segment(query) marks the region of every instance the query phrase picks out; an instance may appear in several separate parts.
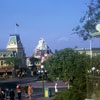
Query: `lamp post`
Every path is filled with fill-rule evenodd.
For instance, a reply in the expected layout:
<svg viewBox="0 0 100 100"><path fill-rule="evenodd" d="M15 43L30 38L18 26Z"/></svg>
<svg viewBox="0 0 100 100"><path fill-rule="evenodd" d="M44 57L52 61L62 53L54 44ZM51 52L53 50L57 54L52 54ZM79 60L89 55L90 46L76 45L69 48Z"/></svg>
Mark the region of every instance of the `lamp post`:
<svg viewBox="0 0 100 100"><path fill-rule="evenodd" d="M92 67L93 75L94 77L94 72L96 68L94 67Z"/></svg>
<svg viewBox="0 0 100 100"><path fill-rule="evenodd" d="M42 94L44 97L44 65L41 65L41 69L42 77Z"/></svg>

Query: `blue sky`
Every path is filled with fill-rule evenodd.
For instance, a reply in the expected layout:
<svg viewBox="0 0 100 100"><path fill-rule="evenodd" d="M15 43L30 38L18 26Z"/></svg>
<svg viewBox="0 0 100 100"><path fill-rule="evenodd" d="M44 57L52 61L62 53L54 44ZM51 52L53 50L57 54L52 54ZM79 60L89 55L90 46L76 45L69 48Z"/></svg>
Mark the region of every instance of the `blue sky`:
<svg viewBox="0 0 100 100"><path fill-rule="evenodd" d="M5 49L7 45L9 39L9 35L12 34L20 34L21 40L25 49L26 54L27 56L31 56L33 53L34 49L38 43L38 42L40 38L44 38L47 43L52 50L53 51L56 49L60 50L61 49L70 47L73 48L76 46L77 46L80 48L89 48L89 41L85 41L85 43L80 37L76 35L72 35L72 30L75 26L79 24L79 21L80 17L84 15L86 8L86 3L87 3L91 0L0 0L0 49ZM100 40L93 39L93 46L99 47L99 44L96 42ZM15 24L17 23L21 26L16 29L15 28Z"/></svg>

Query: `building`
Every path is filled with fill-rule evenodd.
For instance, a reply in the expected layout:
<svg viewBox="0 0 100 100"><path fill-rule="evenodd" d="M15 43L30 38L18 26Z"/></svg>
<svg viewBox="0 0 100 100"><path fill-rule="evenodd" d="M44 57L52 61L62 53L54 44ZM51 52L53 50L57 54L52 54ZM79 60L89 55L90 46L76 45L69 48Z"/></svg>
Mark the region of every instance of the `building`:
<svg viewBox="0 0 100 100"><path fill-rule="evenodd" d="M18 67L22 67L20 68L25 67L25 57L26 57L23 46L21 42L20 36L18 35L10 35L7 47L7 51L12 51L16 53L16 57L20 58L22 63L22 65L20 66Z"/></svg>
<svg viewBox="0 0 100 100"><path fill-rule="evenodd" d="M9 40L7 45L6 50L1 50L0 53L0 72L4 72L6 68L7 72L9 68L11 70L8 71L12 71L12 70L14 66L10 66L10 68L9 65L5 64L5 60L12 57L16 57L20 59L21 59L21 63L20 66L18 66L19 69L27 67L25 65L25 54L23 46L20 39L20 36L15 34L16 35L10 35Z"/></svg>
<svg viewBox="0 0 100 100"><path fill-rule="evenodd" d="M81 49L77 48L74 50L77 51L81 54L83 53L87 53L86 54L91 56L91 53L93 57L94 56L100 55L100 48L92 48L90 51L90 48L79 48Z"/></svg>
<svg viewBox="0 0 100 100"><path fill-rule="evenodd" d="M53 54L51 50L47 44L46 43L44 39L42 38L41 38L38 43L38 44L34 50L33 57L38 58L42 60L44 59L45 60L49 58L47 57L49 57Z"/></svg>
<svg viewBox="0 0 100 100"><path fill-rule="evenodd" d="M36 63L37 69L39 69L42 63L54 54L52 52L51 50L43 38L41 38L38 43L38 44L34 50L34 52L32 56L32 57L40 59L39 60L39 61L40 62Z"/></svg>
<svg viewBox="0 0 100 100"><path fill-rule="evenodd" d="M44 39L42 38L41 38L38 43L38 44L34 50L33 57L36 58L40 59L41 61L41 63L46 60L52 55L53 55L52 51L51 50L47 44L46 43Z"/></svg>

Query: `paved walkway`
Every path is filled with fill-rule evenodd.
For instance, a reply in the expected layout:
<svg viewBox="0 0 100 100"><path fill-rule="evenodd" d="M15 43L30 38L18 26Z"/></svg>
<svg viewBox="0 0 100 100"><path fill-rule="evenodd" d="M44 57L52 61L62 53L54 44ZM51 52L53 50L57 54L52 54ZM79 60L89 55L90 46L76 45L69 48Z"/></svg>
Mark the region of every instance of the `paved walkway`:
<svg viewBox="0 0 100 100"><path fill-rule="evenodd" d="M30 100L51 100L55 97L47 97L49 98L41 97L32 97L32 99ZM22 98L22 100L29 100L29 98L24 98L26 97ZM16 100L18 100L17 98Z"/></svg>
<svg viewBox="0 0 100 100"><path fill-rule="evenodd" d="M43 83L44 85L44 87L47 88L54 88L55 86L56 81L51 82L47 82L45 81L44 83L41 81L36 81L34 82L30 82L24 83L22 84L23 88L27 83L27 85L31 85L35 88L42 88L43 87ZM58 88L67 88L67 87L63 81L59 81L57 82L58 84ZM26 79L26 81L27 81L27 80Z"/></svg>
<svg viewBox="0 0 100 100"><path fill-rule="evenodd" d="M51 100L55 97L49 97L45 98L47 97L36 96L32 96L32 99L30 100ZM23 95L21 100L29 100L29 98L24 96ZM18 100L17 96L15 100ZM8 99L4 99L6 100L10 100L10 98Z"/></svg>
<svg viewBox="0 0 100 100"><path fill-rule="evenodd" d="M8 86L9 81L11 86L11 83L15 82L16 84L16 82L21 83L22 88L27 84L28 85L32 85L34 90L34 94L33 95L32 100L51 100L55 97L50 97L48 98L42 97L42 92L43 82L41 81L34 81L37 79L34 77L25 77L27 78L19 79L14 78L16 79L8 79L0 82L2 85L2 83L6 83L6 81ZM52 96L56 95L55 94L54 88L55 86L56 81L52 82L46 82L45 80L44 85L45 88L49 88L51 90L49 90ZM59 91L64 91L62 89L68 88L67 87L63 81L59 81L57 82L58 84ZM22 100L29 100L29 98L26 98L24 92L22 95ZM18 100L17 98L16 100ZM16 95L17 97L17 94Z"/></svg>

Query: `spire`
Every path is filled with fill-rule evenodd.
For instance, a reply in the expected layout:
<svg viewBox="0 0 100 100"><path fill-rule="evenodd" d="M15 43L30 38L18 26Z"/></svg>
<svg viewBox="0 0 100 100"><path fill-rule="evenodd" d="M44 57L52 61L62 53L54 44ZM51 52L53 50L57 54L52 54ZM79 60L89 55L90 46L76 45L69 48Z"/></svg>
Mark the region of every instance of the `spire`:
<svg viewBox="0 0 100 100"><path fill-rule="evenodd" d="M36 50L48 50L49 48L44 39L42 38L41 37L36 48Z"/></svg>
<svg viewBox="0 0 100 100"><path fill-rule="evenodd" d="M43 38L40 38L39 42L38 43L38 44L34 50L34 52L33 56L37 58L41 58L47 55L52 55L51 49L49 47Z"/></svg>

